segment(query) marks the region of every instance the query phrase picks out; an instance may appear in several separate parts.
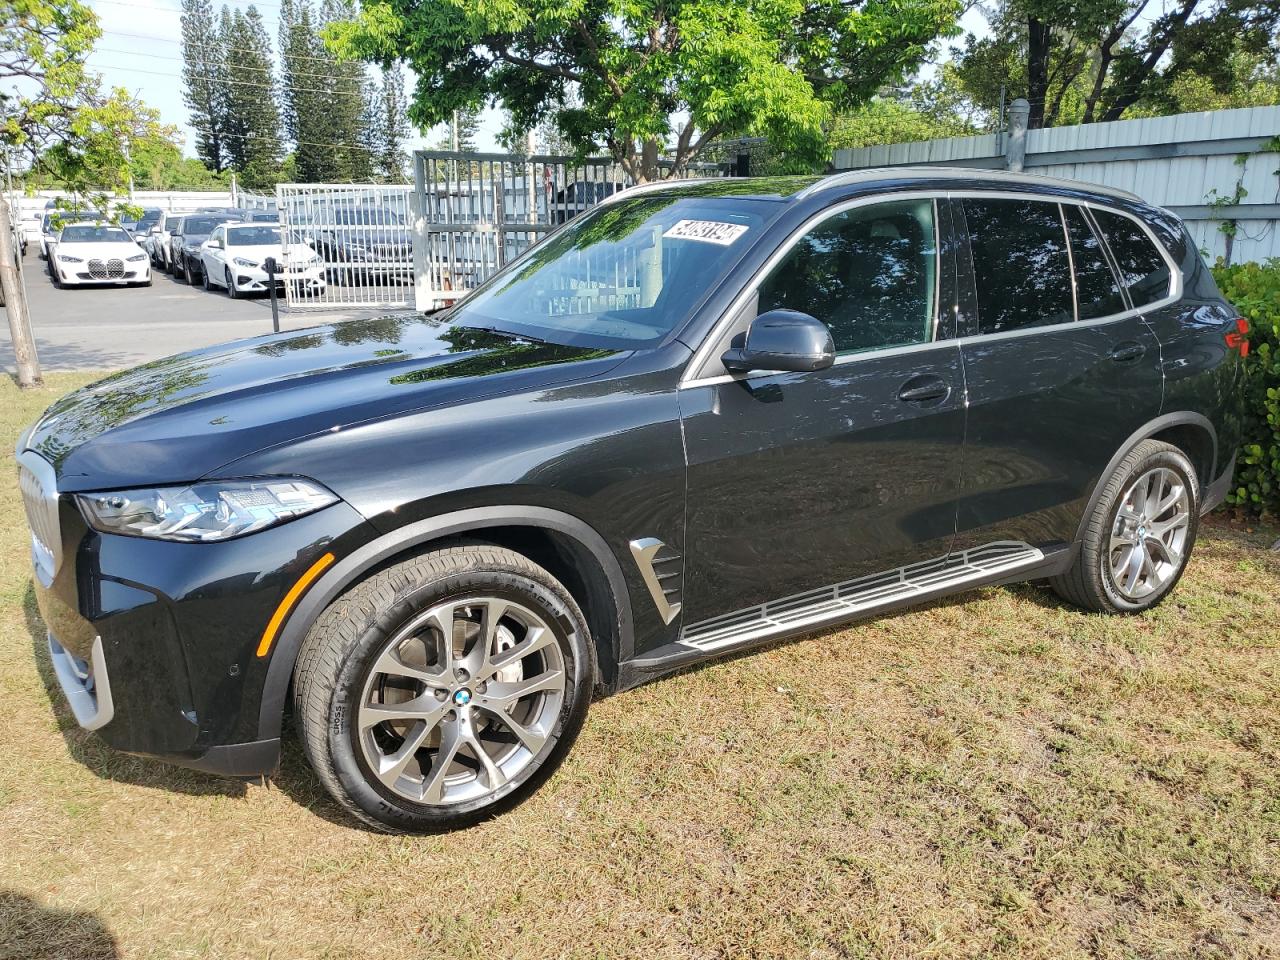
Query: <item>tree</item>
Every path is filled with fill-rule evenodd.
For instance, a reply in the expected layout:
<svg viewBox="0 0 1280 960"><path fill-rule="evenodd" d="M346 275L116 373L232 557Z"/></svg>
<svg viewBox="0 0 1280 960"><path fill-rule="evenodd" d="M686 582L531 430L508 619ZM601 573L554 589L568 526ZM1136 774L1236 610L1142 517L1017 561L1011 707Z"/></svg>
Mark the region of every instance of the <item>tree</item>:
<svg viewBox="0 0 1280 960"><path fill-rule="evenodd" d="M374 126L375 160L380 178L386 183L403 183L405 179L406 152L403 146L408 135L407 106L403 75L398 64L383 70Z"/></svg>
<svg viewBox="0 0 1280 960"><path fill-rule="evenodd" d="M332 24L325 35L330 49L341 56L378 62L405 61L419 77L409 113L424 128L448 120L452 112L495 101L509 112L515 129L528 130L550 115L559 130L585 153L604 145L632 178L649 181L659 175L659 154L668 150L676 172L682 172L716 137L767 136L781 147L816 160L826 155L823 125L834 107L847 108L865 100L882 84L901 80L920 62L931 40L952 29L961 6L958 0L746 0L734 4L718 0L534 0L518 4L471 0L379 0L365 4L357 18Z"/></svg>
<svg viewBox="0 0 1280 960"><path fill-rule="evenodd" d="M316 182L347 182L373 179L377 165L376 116L381 112L370 105L375 98L363 64L337 61L324 47L319 33L330 21L347 18L353 13L348 0L322 0L318 9L308 0L283 0L280 17L280 44L286 123L289 137L294 141L296 170L299 179Z"/></svg>
<svg viewBox="0 0 1280 960"><path fill-rule="evenodd" d="M211 170L221 171L227 162L227 142L225 136L227 78L223 39L211 0L182 0L181 30L183 69L184 100L190 112L190 123L196 134L194 147L197 155Z"/></svg>
<svg viewBox="0 0 1280 960"><path fill-rule="evenodd" d="M0 145L14 152L28 168L61 178L73 193L87 195L91 204L107 210L108 194L123 188L129 178L128 145L148 137L173 137L173 132L159 125L156 115L120 88L103 93L99 77L87 69L86 60L101 32L94 12L77 0L16 0L0 7ZM27 388L41 382L20 276L20 269L13 256L7 196L0 190L0 287L4 296L20 385Z"/></svg>
<svg viewBox="0 0 1280 960"><path fill-rule="evenodd" d="M464 152L474 153L477 149L477 139L479 127L480 111L479 107L467 107L453 112L453 123L455 142L453 149Z"/></svg>
<svg viewBox="0 0 1280 960"><path fill-rule="evenodd" d="M265 189L276 184L282 151L281 127L270 42L261 16L255 7L251 5L243 12L238 9L224 19L226 33L221 37L225 56L225 117L224 132L226 164L236 170L246 186L252 189Z"/></svg>
<svg viewBox="0 0 1280 960"><path fill-rule="evenodd" d="M1274 62L1280 53L1280 0L1175 0L1166 8L1150 0L1005 0L988 13L991 35L980 38L970 34L957 54L956 76L973 100L989 110L996 109L1002 85L1009 98L1025 95L1031 106L1029 122L1032 127L1117 120L1126 115L1176 110L1176 91L1191 78L1202 78L1214 91L1224 95L1239 78L1231 66L1241 58Z"/></svg>
<svg viewBox="0 0 1280 960"><path fill-rule="evenodd" d="M961 115L936 116L901 100L890 97L877 97L858 109L837 115L830 126L829 133L832 148L859 147L880 144L901 143L972 135L981 131Z"/></svg>

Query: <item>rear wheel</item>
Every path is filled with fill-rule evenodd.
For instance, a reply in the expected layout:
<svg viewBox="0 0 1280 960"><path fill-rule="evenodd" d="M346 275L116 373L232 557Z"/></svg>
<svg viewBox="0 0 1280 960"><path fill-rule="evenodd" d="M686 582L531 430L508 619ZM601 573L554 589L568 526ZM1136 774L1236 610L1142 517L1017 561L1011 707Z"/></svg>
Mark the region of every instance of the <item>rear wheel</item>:
<svg viewBox="0 0 1280 960"><path fill-rule="evenodd" d="M544 569L517 553L491 545L465 545L439 550L391 567L352 589L324 612L308 634L295 669L295 708L305 752L325 787L354 817L392 832L432 832L468 826L515 805L535 790L562 761L585 718L595 673L589 632L581 612L569 592Z"/></svg>
<svg viewBox="0 0 1280 960"><path fill-rule="evenodd" d="M1149 440L1139 443L1125 456L1106 484L1089 519L1076 562L1069 572L1050 581L1056 592L1065 599L1086 609L1115 613L1136 613L1154 607L1172 590L1184 571L1198 532L1200 493L1196 472L1184 453L1170 444Z"/></svg>

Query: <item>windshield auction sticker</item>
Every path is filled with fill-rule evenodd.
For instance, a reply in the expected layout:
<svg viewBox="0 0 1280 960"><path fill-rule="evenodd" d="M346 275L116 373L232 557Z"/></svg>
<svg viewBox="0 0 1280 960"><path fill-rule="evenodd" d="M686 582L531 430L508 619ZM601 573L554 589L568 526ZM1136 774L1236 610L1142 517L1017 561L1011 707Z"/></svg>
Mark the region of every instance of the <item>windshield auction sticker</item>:
<svg viewBox="0 0 1280 960"><path fill-rule="evenodd" d="M718 221L681 219L664 232L663 238L696 240L726 246L730 245L749 229L746 225Z"/></svg>

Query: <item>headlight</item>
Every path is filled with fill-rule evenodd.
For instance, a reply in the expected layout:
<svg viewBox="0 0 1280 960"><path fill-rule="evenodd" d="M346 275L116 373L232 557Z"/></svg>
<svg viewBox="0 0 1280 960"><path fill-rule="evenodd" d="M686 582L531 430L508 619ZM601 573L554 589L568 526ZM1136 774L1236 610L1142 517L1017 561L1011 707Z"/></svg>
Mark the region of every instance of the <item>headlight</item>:
<svg viewBox="0 0 1280 960"><path fill-rule="evenodd" d="M204 542L225 540L254 532L321 509L337 502L337 496L314 482L297 478L203 482L188 486L120 491L77 495L77 499L87 522L99 532L186 542Z"/></svg>
<svg viewBox="0 0 1280 960"><path fill-rule="evenodd" d="M260 263L246 258L238 257L233 258L233 262L238 265L249 268L258 268Z"/></svg>
<svg viewBox="0 0 1280 960"><path fill-rule="evenodd" d="M137 262L146 259L146 254L138 254L130 256L125 259L130 262Z"/></svg>
<svg viewBox="0 0 1280 960"><path fill-rule="evenodd" d="M67 255L60 255L58 255L58 261L69 263L76 263L83 262L83 258Z"/></svg>

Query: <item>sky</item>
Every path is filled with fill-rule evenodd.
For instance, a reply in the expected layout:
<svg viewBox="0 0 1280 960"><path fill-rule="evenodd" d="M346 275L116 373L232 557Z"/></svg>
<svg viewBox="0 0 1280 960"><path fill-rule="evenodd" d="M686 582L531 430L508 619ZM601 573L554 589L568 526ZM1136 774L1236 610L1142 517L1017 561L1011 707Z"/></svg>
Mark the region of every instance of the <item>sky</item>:
<svg viewBox="0 0 1280 960"><path fill-rule="evenodd" d="M85 0L99 17L103 33L89 61L90 66L101 74L106 85L123 87L160 112L160 121L177 127L184 142L183 153L194 157L194 138L182 96L179 0ZM499 150L496 137L501 125L501 117L498 111L489 108L482 116L477 137L477 148L482 151ZM274 45L278 28L279 0L256 0L253 4L263 16ZM428 147L438 141L444 131L442 127L425 135L416 134L407 145L409 149ZM981 14L972 6L960 22L965 31L981 31L985 24ZM233 8L251 6L250 0L215 0L215 9L225 3ZM406 87L411 90L412 82L407 78Z"/></svg>

